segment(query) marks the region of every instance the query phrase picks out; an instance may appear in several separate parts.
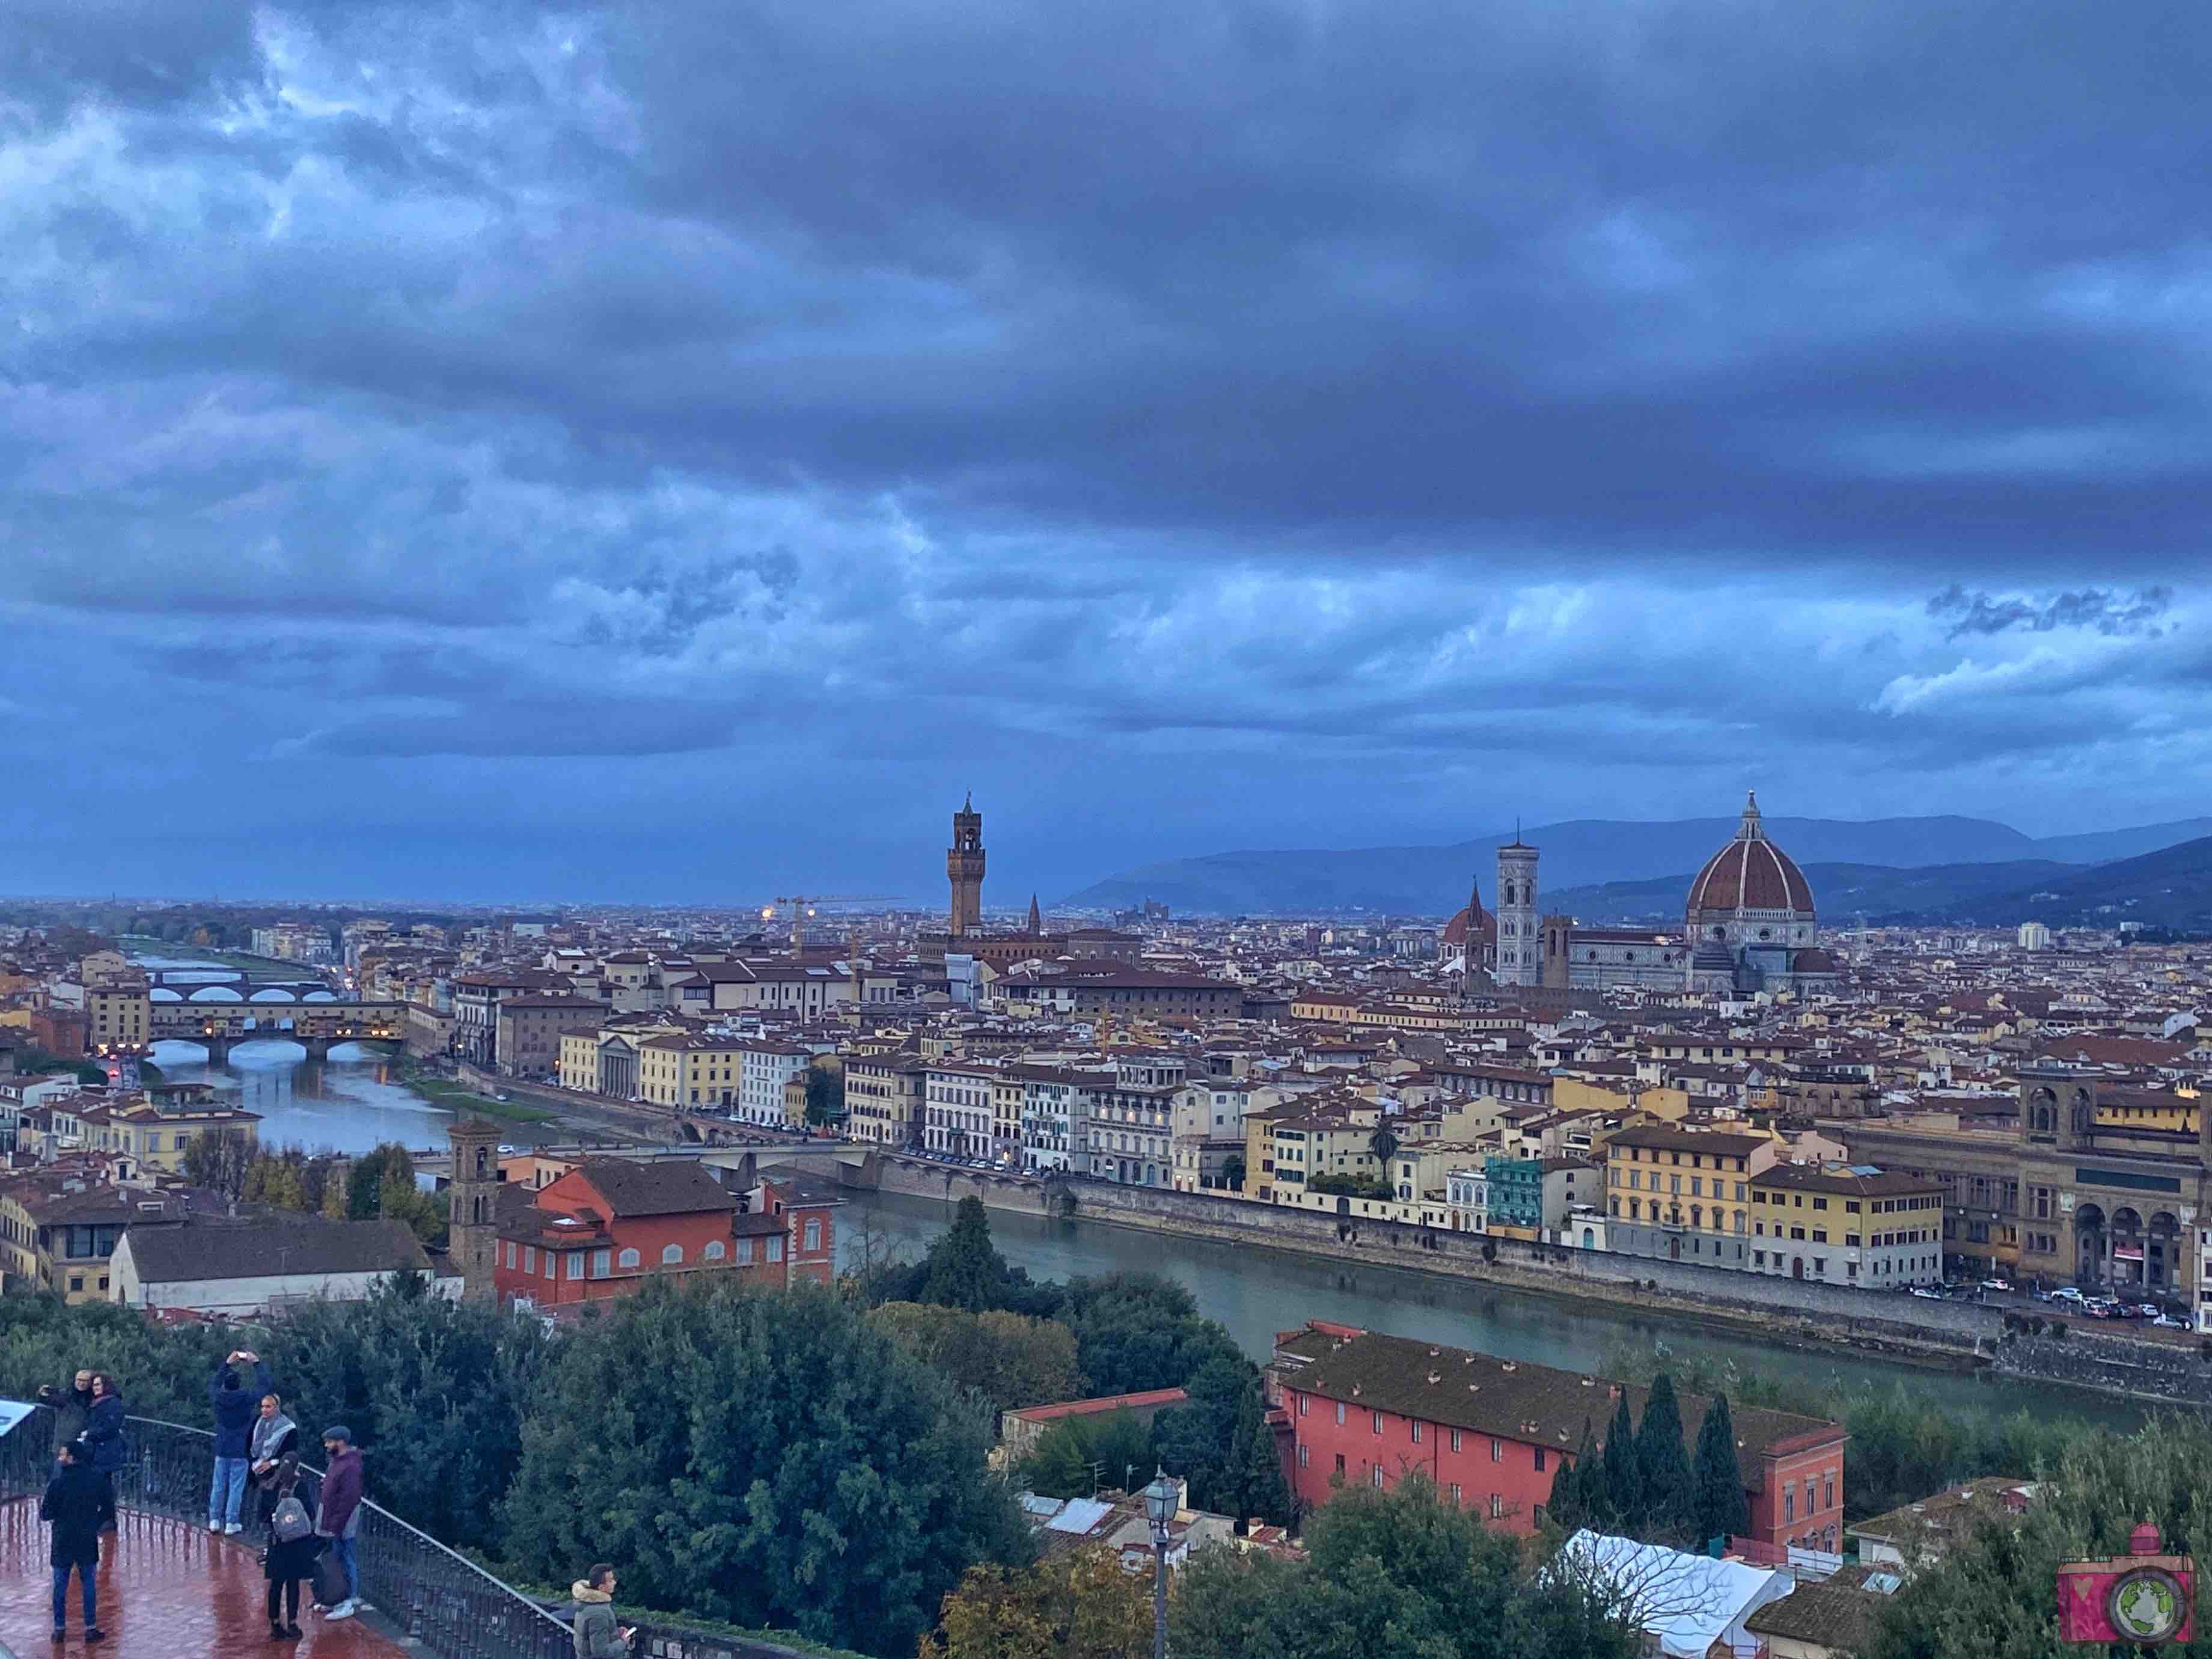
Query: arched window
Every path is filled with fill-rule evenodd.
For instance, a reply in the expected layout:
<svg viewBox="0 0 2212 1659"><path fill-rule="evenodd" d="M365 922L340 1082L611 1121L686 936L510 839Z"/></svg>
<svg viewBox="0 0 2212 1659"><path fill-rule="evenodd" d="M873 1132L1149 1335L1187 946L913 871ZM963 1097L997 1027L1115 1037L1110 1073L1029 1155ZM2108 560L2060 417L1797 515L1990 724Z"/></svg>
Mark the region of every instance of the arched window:
<svg viewBox="0 0 2212 1659"><path fill-rule="evenodd" d="M489 1172L489 1149L479 1146L475 1152L475 1173L478 1179L487 1178Z"/></svg>
<svg viewBox="0 0 2212 1659"><path fill-rule="evenodd" d="M641 1258L639 1251L634 1248L623 1249L619 1257L619 1266L627 1268L633 1268L641 1265Z"/></svg>
<svg viewBox="0 0 2212 1659"><path fill-rule="evenodd" d="M661 1256L662 1265L679 1265L684 1260L684 1249L679 1244L671 1243L664 1248Z"/></svg>
<svg viewBox="0 0 2212 1659"><path fill-rule="evenodd" d="M716 1261L723 1260L726 1255L725 1246L720 1240L709 1241L703 1249L702 1255L704 1260Z"/></svg>

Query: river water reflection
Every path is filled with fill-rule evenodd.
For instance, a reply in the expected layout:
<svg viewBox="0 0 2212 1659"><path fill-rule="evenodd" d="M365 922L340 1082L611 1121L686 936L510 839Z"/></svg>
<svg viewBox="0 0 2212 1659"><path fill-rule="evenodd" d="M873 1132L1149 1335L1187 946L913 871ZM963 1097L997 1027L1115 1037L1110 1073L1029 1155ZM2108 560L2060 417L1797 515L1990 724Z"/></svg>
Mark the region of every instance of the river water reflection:
<svg viewBox="0 0 2212 1659"><path fill-rule="evenodd" d="M2046 1386L1978 1378L1900 1364L1871 1354L1798 1351L1706 1332L1687 1322L1640 1316L1483 1287L1379 1265L1331 1263L1311 1258L1207 1241L1162 1237L1097 1222L1061 1221L994 1211L989 1218L994 1243L1008 1261L1037 1278L1056 1279L1126 1269L1156 1272L1190 1289L1202 1313L1221 1322L1250 1357L1265 1359L1276 1333L1317 1317L1577 1371L1603 1371L1625 1348L1733 1361L1744 1370L1808 1383L1904 1383L1920 1399L1962 1413L2059 1415L2131 1430L2147 1413L2129 1402ZM839 1224L841 1255L848 1265L860 1253L864 1232L914 1259L949 1222L952 1206L939 1200L890 1194L858 1197Z"/></svg>
<svg viewBox="0 0 2212 1659"><path fill-rule="evenodd" d="M262 1115L257 1137L271 1148L295 1142L312 1151L365 1152L385 1141L398 1141L411 1148L444 1148L449 1114L394 1080L390 1062L378 1051L351 1044L335 1045L326 1063L311 1063L301 1044L275 1038L234 1047L226 1067L210 1069L200 1045L167 1040L154 1044L152 1059L169 1082L209 1081L216 1086L224 1102Z"/></svg>

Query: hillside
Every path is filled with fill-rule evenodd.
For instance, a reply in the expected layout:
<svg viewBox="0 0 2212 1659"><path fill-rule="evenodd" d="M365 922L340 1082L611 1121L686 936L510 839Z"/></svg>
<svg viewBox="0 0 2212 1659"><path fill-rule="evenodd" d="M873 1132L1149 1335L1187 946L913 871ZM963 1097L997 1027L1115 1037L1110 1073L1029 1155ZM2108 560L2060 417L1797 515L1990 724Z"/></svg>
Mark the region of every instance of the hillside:
<svg viewBox="0 0 2212 1659"><path fill-rule="evenodd" d="M2126 920L2191 930L2212 929L2212 836L2205 836L2142 855L2087 868L2073 867L2027 882L2000 894L1954 906L1951 914L2001 925L2034 918L2054 926L2074 924L2111 927Z"/></svg>
<svg viewBox="0 0 2212 1659"><path fill-rule="evenodd" d="M1071 907L1120 908L1153 896L1186 914L1313 914L1362 909L1411 914L1446 914L1463 902L1470 876L1479 872L1486 903L1492 887L1496 846L1513 837L1510 829L1451 845L1291 851L1241 851L1148 864L1118 872L1066 898ZM1667 822L1575 820L1526 828L1522 836L1542 850L1541 881L1545 890L1673 878L1696 869L1735 833L1739 819L1732 816ZM1992 821L1950 816L1860 822L1769 817L1766 831L1802 864L1823 862L1893 866L2021 860L2037 857L2034 842L2016 830Z"/></svg>

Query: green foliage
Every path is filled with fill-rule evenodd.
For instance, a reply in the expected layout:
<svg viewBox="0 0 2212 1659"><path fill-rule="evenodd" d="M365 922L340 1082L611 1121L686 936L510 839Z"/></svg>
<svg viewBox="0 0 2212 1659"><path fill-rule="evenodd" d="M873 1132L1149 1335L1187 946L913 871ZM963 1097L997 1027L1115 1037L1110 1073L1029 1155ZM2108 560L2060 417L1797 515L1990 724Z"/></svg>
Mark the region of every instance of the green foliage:
<svg viewBox="0 0 2212 1659"><path fill-rule="evenodd" d="M365 1451L371 1497L398 1515L449 1544L483 1545L492 1541L495 1508L513 1481L520 1462L523 1420L550 1356L549 1341L538 1322L428 1295L422 1276L409 1273L375 1288L365 1301L313 1303L289 1316L260 1346L295 1419L311 1436L334 1421L347 1424Z"/></svg>
<svg viewBox="0 0 2212 1659"><path fill-rule="evenodd" d="M1014 1297L1012 1272L993 1246L987 1214L980 1199L971 1195L958 1201L952 1226L932 1243L925 1259L920 1293L915 1299L976 1312L1008 1307Z"/></svg>
<svg viewBox="0 0 2212 1659"><path fill-rule="evenodd" d="M136 1310L103 1301L67 1307L59 1297L42 1292L0 1297L0 1395L27 1401L41 1384L66 1385L77 1368L104 1370L114 1375L129 1413L196 1425L204 1424L207 1412L205 1385L215 1364L240 1344L236 1332L204 1326L161 1326Z"/></svg>
<svg viewBox="0 0 2212 1659"><path fill-rule="evenodd" d="M811 1064L806 1071L805 1113L805 1121L812 1127L826 1127L845 1115L844 1094L842 1073L817 1064Z"/></svg>
<svg viewBox="0 0 2212 1659"><path fill-rule="evenodd" d="M944 1605L939 1625L920 1648L920 1659L1148 1659L1153 1642L1153 1614L1150 1578L1124 1571L1118 1553L1100 1545L1051 1557L1018 1572L988 1565L972 1568Z"/></svg>
<svg viewBox="0 0 2212 1659"><path fill-rule="evenodd" d="M509 1557L533 1575L558 1583L595 1559L622 1563L624 1598L748 1626L791 1626L809 1638L884 1656L909 1654L963 1571L977 1560L1021 1561L1029 1542L1006 1486L983 1469L989 1434L981 1412L838 1297L810 1288L765 1295L726 1284L657 1282L564 1334L539 1402L523 1428L521 1467L504 1509Z"/></svg>
<svg viewBox="0 0 2212 1659"><path fill-rule="evenodd" d="M1416 1474L1388 1492L1355 1486L1340 1493L1316 1516L1309 1528L1310 1559L1302 1564L1213 1548L1194 1554L1176 1587L1170 1623L1177 1659L1626 1659L1638 1650L1638 1638L1577 1584L1540 1583L1511 1537L1484 1528Z"/></svg>
<svg viewBox="0 0 2212 1659"><path fill-rule="evenodd" d="M1717 1537L1732 1537L1747 1533L1750 1520L1735 1431L1726 1394L1715 1394L1700 1429L1692 1473L1693 1505L1693 1539L1701 1543Z"/></svg>
<svg viewBox="0 0 2212 1659"><path fill-rule="evenodd" d="M1616 1407L1604 1442L1602 1455L1603 1488L1607 1516L1616 1528L1628 1528L1638 1524L1648 1511L1631 1411L1625 1389L1617 1399Z"/></svg>
<svg viewBox="0 0 2212 1659"><path fill-rule="evenodd" d="M1695 1498L1682 1424L1671 1374L1662 1372L1651 1383L1637 1435L1636 1448L1642 1503L1633 1534L1656 1541L1686 1535L1695 1514Z"/></svg>
<svg viewBox="0 0 2212 1659"><path fill-rule="evenodd" d="M1556 1471L1546 1509L1548 1520L1559 1532L1570 1535L1583 1527L1605 1529L1605 1493L1601 1459L1597 1455L1593 1421L1586 1415L1577 1453L1571 1463L1563 1460Z"/></svg>
<svg viewBox="0 0 2212 1659"><path fill-rule="evenodd" d="M1257 1516L1284 1523L1291 1518L1291 1502L1272 1431L1267 1428L1257 1370L1247 1362L1218 1354L1208 1358L1185 1386L1191 1397L1188 1404L1161 1412L1153 1421L1153 1441L1158 1459L1168 1470L1189 1480L1192 1501L1197 1506L1240 1520Z"/></svg>
<svg viewBox="0 0 2212 1659"><path fill-rule="evenodd" d="M1370 1135L1368 1145L1370 1154L1379 1163L1387 1166L1401 1145L1398 1136L1387 1127L1378 1127ZM1387 1180L1382 1183L1388 1187Z"/></svg>
<svg viewBox="0 0 2212 1659"><path fill-rule="evenodd" d="M985 1398L994 1419L1006 1410L1080 1398L1085 1389L1073 1333L1063 1324L996 1310L977 1313L933 1304L890 1302L872 1310L869 1322L891 1336L904 1352L945 1375L956 1387L977 1389Z"/></svg>
<svg viewBox="0 0 2212 1659"><path fill-rule="evenodd" d="M410 1152L398 1143L384 1143L354 1160L348 1173L345 1194L345 1218L355 1220L374 1219L379 1216L387 1176L395 1172L411 1186L415 1173Z"/></svg>
<svg viewBox="0 0 2212 1659"><path fill-rule="evenodd" d="M1306 1183L1306 1190L1326 1194L1380 1200L1389 1200L1395 1195L1388 1182L1376 1177L1343 1174L1325 1174L1314 1177Z"/></svg>
<svg viewBox="0 0 2212 1659"><path fill-rule="evenodd" d="M1059 1498L1089 1495L1100 1487L1131 1491L1144 1486L1156 1468L1152 1437L1131 1411L1119 1410L1064 1419L1045 1430L1019 1473L1025 1489Z"/></svg>
<svg viewBox="0 0 2212 1659"><path fill-rule="evenodd" d="M1242 1364L1242 1352L1221 1326L1200 1316L1189 1291L1159 1275L1127 1272L1071 1280L1066 1289L1064 1318L1073 1328L1091 1394L1103 1395L1187 1385L1209 1359L1218 1356Z"/></svg>
<svg viewBox="0 0 2212 1659"><path fill-rule="evenodd" d="M181 1171L191 1184L209 1188L229 1200L237 1200L243 1193L247 1170L255 1158L254 1141L240 1128L220 1127L197 1133L189 1141L181 1161Z"/></svg>
<svg viewBox="0 0 2212 1659"><path fill-rule="evenodd" d="M2055 1571L2063 1561L2126 1555L2131 1528L2147 1517L2162 1527L2168 1552L2204 1556L2212 1536L2212 1427L2201 1414L2163 1418L2128 1439L2098 1432L2081 1436L2049 1462L2030 1471L2040 1482L2035 1499L2023 1518L1996 1517L1923 1568L1881 1607L1862 1659L2053 1659L2081 1650L2058 1642L2055 1614ZM2212 1636L2200 1607L2194 1640L2157 1651L2182 1659L2203 1659L2212 1653Z"/></svg>

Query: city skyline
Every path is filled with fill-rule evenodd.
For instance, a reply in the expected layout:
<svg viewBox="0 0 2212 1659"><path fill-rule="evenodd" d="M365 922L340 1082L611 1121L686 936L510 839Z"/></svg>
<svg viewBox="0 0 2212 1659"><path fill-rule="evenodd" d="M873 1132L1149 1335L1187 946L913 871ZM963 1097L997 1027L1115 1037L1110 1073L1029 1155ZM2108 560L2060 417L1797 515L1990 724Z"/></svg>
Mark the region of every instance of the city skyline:
<svg viewBox="0 0 2212 1659"><path fill-rule="evenodd" d="M1610 4L1343 11L1264 5L1200 18L1138 3L1086 17L927 4L876 17L667 6L544 14L476 5L102 12L19 7L0 82L12 239L0 460L14 676L0 694L10 890L687 901L817 885L925 894L945 811L967 788L991 805L999 891L1065 892L1130 863L1237 848L1444 843L1510 820L1708 817L1755 785L1779 813L1852 818L1960 812L2050 836L2200 811L2206 591L2195 560L2206 427L2190 198L2203 158L2194 78L2212 20L2169 6L2127 31L2039 9L1671 11Z"/></svg>

